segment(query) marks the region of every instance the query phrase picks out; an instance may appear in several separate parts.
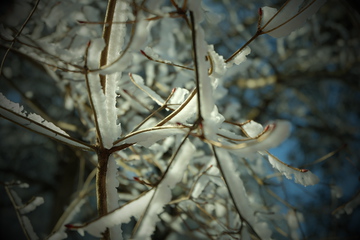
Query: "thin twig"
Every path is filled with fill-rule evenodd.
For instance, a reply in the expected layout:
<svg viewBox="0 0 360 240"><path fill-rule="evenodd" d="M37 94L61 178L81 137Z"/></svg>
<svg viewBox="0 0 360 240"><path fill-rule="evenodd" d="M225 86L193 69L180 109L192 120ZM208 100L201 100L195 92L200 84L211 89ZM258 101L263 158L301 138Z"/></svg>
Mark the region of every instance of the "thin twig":
<svg viewBox="0 0 360 240"><path fill-rule="evenodd" d="M41 0L37 0L35 3L35 4L25 21L22 25L20 29L16 35L15 35L13 40L12 41L10 45L5 53L0 65L0 76L2 75L3 65L4 67L5 59L6 59L8 54L12 48L16 41L18 36L20 36L20 35L27 24L28 23L35 12L37 8L40 1Z"/></svg>

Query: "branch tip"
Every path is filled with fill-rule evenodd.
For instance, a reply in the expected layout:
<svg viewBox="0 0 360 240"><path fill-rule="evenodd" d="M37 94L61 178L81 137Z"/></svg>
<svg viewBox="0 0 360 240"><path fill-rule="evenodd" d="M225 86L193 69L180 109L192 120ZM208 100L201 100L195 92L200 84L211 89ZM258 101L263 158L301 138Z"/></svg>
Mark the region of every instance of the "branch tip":
<svg viewBox="0 0 360 240"><path fill-rule="evenodd" d="M65 224L64 226L69 229L72 229L77 228L72 224Z"/></svg>

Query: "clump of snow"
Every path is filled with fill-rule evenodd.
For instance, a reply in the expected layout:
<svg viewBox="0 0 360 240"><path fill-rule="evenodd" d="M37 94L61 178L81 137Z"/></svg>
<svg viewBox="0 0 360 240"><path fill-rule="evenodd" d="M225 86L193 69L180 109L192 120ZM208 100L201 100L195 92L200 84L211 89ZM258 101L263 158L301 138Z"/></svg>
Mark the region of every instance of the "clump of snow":
<svg viewBox="0 0 360 240"><path fill-rule="evenodd" d="M311 172L308 170L302 171L296 170L288 166L281 162L271 155L268 155L268 159L272 166L283 174L286 178L291 179L294 177L295 182L304 185L304 186L313 185L317 184L319 182L319 178Z"/></svg>
<svg viewBox="0 0 360 240"><path fill-rule="evenodd" d="M90 150L90 147L78 141L73 140L65 131L58 127L54 124L45 120L40 116L34 113L27 113L22 106L17 103L15 103L6 98L1 92L0 95L0 116L13 122L23 127L33 131L52 138L59 141L67 144L85 149Z"/></svg>
<svg viewBox="0 0 360 240"><path fill-rule="evenodd" d="M224 58L215 51L213 45L209 45L208 48L208 52L210 59L210 60L212 63L212 76L216 77L216 78L220 77L224 75L226 71L226 66Z"/></svg>
<svg viewBox="0 0 360 240"><path fill-rule="evenodd" d="M37 207L43 204L44 203L44 199L41 197L37 197L35 198L29 203L22 208L20 209L20 213L22 214L26 214L36 209L36 207Z"/></svg>
<svg viewBox="0 0 360 240"><path fill-rule="evenodd" d="M242 126L247 135L248 135L253 138L257 136L262 132L263 132L263 126L260 124L256 122L251 120L251 121Z"/></svg>
<svg viewBox="0 0 360 240"><path fill-rule="evenodd" d="M155 92L152 89L145 85L144 80L141 76L134 74L129 74L130 78L137 87L143 91L159 105L163 105L165 101Z"/></svg>
<svg viewBox="0 0 360 240"><path fill-rule="evenodd" d="M277 38L286 36L295 30L301 27L305 24L306 19L307 19L317 12L320 7L324 4L326 0L319 0L311 1L300 8L299 8L303 1L304 0L292 0L286 2L282 8L278 12L276 9L268 7L263 7L260 12L261 12L261 21L259 30L272 36Z"/></svg>
<svg viewBox="0 0 360 240"><path fill-rule="evenodd" d="M250 55L251 50L249 46L247 46L237 54L233 59L234 60L232 60L226 64L226 67L229 68L233 66L233 64L234 64L238 65L246 60L246 57L249 53Z"/></svg>
<svg viewBox="0 0 360 240"><path fill-rule="evenodd" d="M35 232L31 223L28 217L24 216L21 216L22 221L24 225L24 227L27 233L31 240L38 240L39 238Z"/></svg>

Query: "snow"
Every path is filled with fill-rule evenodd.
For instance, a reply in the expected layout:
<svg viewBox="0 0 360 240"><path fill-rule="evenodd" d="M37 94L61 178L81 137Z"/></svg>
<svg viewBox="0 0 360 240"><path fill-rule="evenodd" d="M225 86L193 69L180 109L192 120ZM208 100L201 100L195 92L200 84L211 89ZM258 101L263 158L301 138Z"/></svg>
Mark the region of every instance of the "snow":
<svg viewBox="0 0 360 240"><path fill-rule="evenodd" d="M151 239L151 234L155 231L156 223L160 220L158 216L163 210L167 203L171 201L172 196L171 191L175 186L182 178L185 171L196 150L195 146L187 139L183 145L182 145L180 150L171 163L171 165L159 185L156 187L154 195L149 204L139 226L138 230L135 235L134 239L144 240L147 239Z"/></svg>
<svg viewBox="0 0 360 240"><path fill-rule="evenodd" d="M22 221L24 225L24 227L30 239L31 240L35 240L39 239L39 238L36 233L35 233L31 223L28 217L25 216L21 216Z"/></svg>
<svg viewBox="0 0 360 240"><path fill-rule="evenodd" d="M156 53L154 52L153 48L152 48L148 46L146 46L144 50L144 51L146 54L147 55L154 60L161 60L161 61L163 60L159 58L161 57Z"/></svg>
<svg viewBox="0 0 360 240"><path fill-rule="evenodd" d="M88 51L87 64L90 69L97 69L99 68L100 60L101 53L104 48L106 45L104 39L100 38L94 38L93 40L92 38Z"/></svg>
<svg viewBox="0 0 360 240"><path fill-rule="evenodd" d="M231 150L235 153L240 154L250 154L255 153L259 151L263 151L277 146L282 142L289 136L290 132L290 127L291 127L289 122L284 120L277 120L271 123L266 127L266 131L256 138L248 141L243 141L238 144L227 144L223 143L221 147ZM254 133L249 132L253 135Z"/></svg>
<svg viewBox="0 0 360 240"><path fill-rule="evenodd" d="M174 124L179 123L186 124L190 119L194 118L197 112L197 100L195 92L191 92L186 99L177 109L177 110L181 109L181 111L175 111L171 114L169 115L172 117L170 121L169 122Z"/></svg>
<svg viewBox="0 0 360 240"><path fill-rule="evenodd" d="M217 130L224 121L224 117L219 113L217 107L215 106L214 93L213 95L214 89L212 82L215 80L210 78L208 74L208 70L210 67L209 61L206 61L206 56L207 58L209 48L207 43L205 40L205 35L204 31L201 26L201 22L202 22L204 18L203 13L201 9L201 1L191 1L188 6L190 11L192 11L194 18L194 30L193 35L195 35L195 43L194 50L196 53L197 58L193 60L196 62L197 69L194 70L196 74L199 88L198 91L200 103L201 116L203 119L203 133L207 139L217 139L216 134ZM217 75L221 75L223 68L220 63L221 61L221 57L217 55L212 51L212 56L214 57L215 69L213 70L217 71Z"/></svg>
<svg viewBox="0 0 360 240"><path fill-rule="evenodd" d="M226 70L226 66L224 58L215 51L213 45L209 45L208 48L208 53L211 59L213 70L212 68L212 73L211 75L217 78L220 77L221 77L225 74Z"/></svg>
<svg viewBox="0 0 360 240"><path fill-rule="evenodd" d="M132 133L125 137L122 141L116 142L115 146L118 146L122 144L129 143L135 143L142 146L146 147L150 147L152 145L156 142L170 136L181 134L185 134L186 132L185 130L180 128L177 126L166 126L162 127L155 127L147 129L140 130L136 132Z"/></svg>
<svg viewBox="0 0 360 240"><path fill-rule="evenodd" d="M80 198L75 198L68 207L65 211L63 215L67 213L68 213L62 224L60 228L47 239L50 240L60 240L65 239L68 237L67 232L66 234L67 228L66 229L65 225L71 222L75 215L79 212L80 212L81 208L86 202L86 198L78 199ZM69 209L71 210L69 213Z"/></svg>
<svg viewBox="0 0 360 240"><path fill-rule="evenodd" d="M317 184L319 182L319 178L310 171L306 169L306 172L296 170L286 165L278 160L273 156L272 155L268 155L268 159L272 166L283 174L286 178L291 179L293 175L295 182L304 185L304 186L313 185Z"/></svg>
<svg viewBox="0 0 360 240"><path fill-rule="evenodd" d="M268 34L273 37L280 38L278 37L283 37L289 34L293 31L301 27L305 24L306 19L307 19L317 12L320 7L327 1L325 0L319 0L311 1L301 8L299 10L299 6L303 3L303 0L290 0L285 3L279 11L276 11L276 9L268 7L262 7L262 19L260 28L263 32Z"/></svg>
<svg viewBox="0 0 360 240"><path fill-rule="evenodd" d="M43 204L44 203L44 199L41 197L35 197L34 199L22 208L20 209L20 213L22 214L26 214L36 209L36 207L37 207Z"/></svg>
<svg viewBox="0 0 360 240"><path fill-rule="evenodd" d="M121 126L117 122L116 94L116 79L111 79L107 80L106 89L109 89L105 95L103 91L100 82L100 78L98 74L89 74L88 79L91 95L93 102L97 119L98 125L100 132L102 141L105 148L109 149L113 146L113 142L120 137L121 133Z"/></svg>
<svg viewBox="0 0 360 240"><path fill-rule="evenodd" d="M242 126L244 130L247 134L248 136L253 138L258 136L263 130L263 129L262 125L256 122L251 120L250 122Z"/></svg>
<svg viewBox="0 0 360 240"><path fill-rule="evenodd" d="M217 148L214 150L217 156L222 156L218 158L219 169L220 167L222 170L222 175L224 178L235 204L237 209L239 213L254 229L257 234L263 239L271 239L271 232L266 223L264 221L261 225L258 221L255 216L255 212L251 206L243 182L240 177L238 172L236 172L236 168L230 155L229 152L224 149L219 149Z"/></svg>
<svg viewBox="0 0 360 240"><path fill-rule="evenodd" d="M134 74L129 74L130 78L135 85L140 89L143 91L159 105L161 106L163 105L165 101L155 92L150 88L144 84L144 81L142 77L138 75Z"/></svg>
<svg viewBox="0 0 360 240"><path fill-rule="evenodd" d="M251 50L249 46L246 46L245 48L238 53L237 54L234 59L226 64L226 67L229 68L233 66L233 64L234 64L238 65L246 60L246 57L249 53L250 55Z"/></svg>
<svg viewBox="0 0 360 240"><path fill-rule="evenodd" d="M174 93L170 100L169 99L169 104L179 104L183 103L187 96L189 95L189 91L187 89L183 88L176 88ZM176 108L178 106L171 106L172 108Z"/></svg>
<svg viewBox="0 0 360 240"><path fill-rule="evenodd" d="M0 92L0 116L13 122L23 127L54 139L69 145L77 147L88 150L92 150L88 145L83 144L79 141L72 139L65 131L58 127L54 124L45 120L40 116L34 113L27 113L23 110L23 106L20 105L9 100Z"/></svg>
<svg viewBox="0 0 360 240"><path fill-rule="evenodd" d="M96 237L101 237L103 232L108 228L125 223L129 222L133 215L137 220L146 208L148 204L153 196L155 191L156 190L152 189L144 194L138 198L128 203L122 207L110 213L87 224L80 226L73 225L75 229L79 232L79 234L83 236L85 231L92 235Z"/></svg>
<svg viewBox="0 0 360 240"><path fill-rule="evenodd" d="M345 212L349 215L353 212L353 210L359 206L360 204L360 193L358 193L353 199L346 204L344 208Z"/></svg>

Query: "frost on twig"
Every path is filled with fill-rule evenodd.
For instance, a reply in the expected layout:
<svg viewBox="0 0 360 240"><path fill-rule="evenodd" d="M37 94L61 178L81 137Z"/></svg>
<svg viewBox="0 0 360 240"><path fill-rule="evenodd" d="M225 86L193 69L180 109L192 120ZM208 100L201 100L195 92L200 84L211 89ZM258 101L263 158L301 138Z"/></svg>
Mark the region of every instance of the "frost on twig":
<svg viewBox="0 0 360 240"><path fill-rule="evenodd" d="M155 230L156 223L160 220L158 216L162 211L163 213L163 208L171 201L172 197L171 191L175 186L182 178L185 171L196 150L194 145L190 141L186 139L184 143L180 148L180 150L172 161L166 174L158 186L156 187L154 195L148 205L146 211L143 216L140 223L134 239L138 239L141 240L146 239L150 239L150 237Z"/></svg>
<svg viewBox="0 0 360 240"><path fill-rule="evenodd" d="M94 40L91 43L88 56L87 63L90 68L95 69L101 68L101 71L95 71L96 74L89 74L87 81L90 96L94 110L96 126L101 144L106 148L109 149L113 146L113 142L119 138L122 132L121 126L118 122L116 103L116 92L118 88L118 83L122 75L122 71L131 63L131 55L122 53L124 45L126 33L126 24L111 24L104 26L104 34L103 38ZM114 9L108 9L107 20L111 22L125 22L128 18L125 10L129 7L126 1L115 1ZM99 73L104 75L105 81L102 82Z"/></svg>
<svg viewBox="0 0 360 240"><path fill-rule="evenodd" d="M104 216L93 221L83 225L77 224L67 224L66 227L70 229L77 230L80 235L84 236L85 231L92 235L96 237L101 237L106 228L110 228L130 221L132 216L138 219L146 208L147 205L151 199L154 194L154 188L136 199L117 209L109 213Z"/></svg>
<svg viewBox="0 0 360 240"><path fill-rule="evenodd" d="M228 187L229 192L232 197L237 210L241 217L243 219L253 228L258 236L262 239L271 239L271 232L267 223L257 218L254 210L250 204L249 199L246 192L244 184L236 170L233 160L228 151L221 149L217 149L213 148L218 165L221 170L223 176Z"/></svg>
<svg viewBox="0 0 360 240"><path fill-rule="evenodd" d="M82 235L84 235L84 230L96 237L101 237L101 233L105 231L106 229L129 222L132 216L139 220L142 215L141 223L136 234L135 239L149 239L155 229L156 223L159 219L157 215L163 211L163 207L171 201L171 190L182 178L183 174L195 151L195 147L187 140L186 140L177 156L175 156L169 169L159 185L142 195L138 198L94 221L83 225L71 224L67 225L67 228L77 230Z"/></svg>
<svg viewBox="0 0 360 240"><path fill-rule="evenodd" d="M296 168L284 163L268 152L267 151L269 161L274 168L278 170L289 179L292 179L293 175L295 182L301 184L305 186L310 185L314 185L319 182L319 178L307 169L300 169ZM289 135L290 127L289 123L283 121L279 121L273 126L276 128L284 128L280 132L278 129L277 133L273 133L271 137L264 140L271 144L276 142L281 143L276 139L285 139ZM253 138L257 136L264 131L262 126L254 121L250 121L250 122L246 124L242 127L246 135ZM271 146L268 146L268 148L275 147L275 145Z"/></svg>
<svg viewBox="0 0 360 240"><path fill-rule="evenodd" d="M305 24L306 19L307 19L317 12L320 7L327 1L325 0L315 0L307 1L302 7L303 0L289 0L277 11L276 9L268 7L264 7L259 10L260 16L260 20L258 28L258 32L259 31L264 34L268 34L273 37L277 38L286 36L295 30L301 27Z"/></svg>
<svg viewBox="0 0 360 240"><path fill-rule="evenodd" d="M351 200L344 204L339 207L332 212L332 214L337 216L338 218L341 214L345 213L349 215L354 211L354 209L358 208L360 204L360 190Z"/></svg>
<svg viewBox="0 0 360 240"><path fill-rule="evenodd" d="M13 122L25 128L56 140L69 145L87 150L91 150L90 146L86 144L72 138L63 130L52 123L45 120L40 116L34 113L27 113L22 106L9 100L0 92L0 116Z"/></svg>
<svg viewBox="0 0 360 240"><path fill-rule="evenodd" d="M144 81L142 77L138 75L129 73L129 76L133 83L140 89L144 92L159 105L163 105L165 101L155 92L150 88L144 84Z"/></svg>
<svg viewBox="0 0 360 240"><path fill-rule="evenodd" d="M22 200L18 195L13 189L10 189L14 186L17 186L23 188L27 188L28 186L27 184L21 183L9 184L11 183L6 183L5 185L5 189L12 203L17 214L18 219L23 230L27 238L31 240L36 240L40 238L37 235L34 231L33 227L29 219L25 214L26 214L36 209L36 208L44 203L44 199L41 197L35 197L25 204L23 204Z"/></svg>
<svg viewBox="0 0 360 240"><path fill-rule="evenodd" d="M121 133L121 125L117 123L116 95L117 85L118 79L113 77L108 79L106 82L106 86L105 93L101 83L99 74L88 74L87 78L87 82L90 96L93 106L96 120L95 120L100 136L98 136L104 147L109 149L113 146L113 142L120 137ZM99 39L92 41L89 50L89 55L88 62L90 66L94 67L98 65L98 60L105 45L103 39ZM119 73L115 73L120 77Z"/></svg>
<svg viewBox="0 0 360 240"><path fill-rule="evenodd" d="M162 127L156 127L140 130L133 133L129 134L125 137L119 141L115 142L115 146L118 146L122 144L130 144L135 143L142 146L146 147L150 147L152 145L156 142L170 136L182 134L185 134L185 130L178 126L164 126Z"/></svg>
<svg viewBox="0 0 360 240"><path fill-rule="evenodd" d="M310 171L306 169L298 169L290 166L284 163L279 160L274 156L270 154L269 153L268 158L268 159L272 166L276 169L280 171L286 178L291 179L292 179L292 175L294 177L294 181L305 186L318 184L317 183L319 182L319 178Z"/></svg>
<svg viewBox="0 0 360 240"><path fill-rule="evenodd" d="M68 236L66 232L67 228L66 229L65 225L72 221L75 215L80 212L80 208L86 203L86 199L84 198L81 199L75 198L67 208L64 214L68 214L63 221L61 226L48 237L48 240L57 240L66 239Z"/></svg>
<svg viewBox="0 0 360 240"><path fill-rule="evenodd" d="M199 117L203 119L203 134L209 139L214 139L216 131L224 120L224 117L219 113L217 108L215 104L214 93L214 89L216 86L214 83L214 79L211 79L208 74L208 70L210 66L210 63L206 61L208 53L208 45L205 39L205 33L202 27L201 28L201 23L204 19L203 13L201 10L201 1L191 1L189 4L189 10L192 10L191 15L194 18L192 24L194 25L192 30L193 32L193 46L195 66L195 75L197 83L198 99L198 113Z"/></svg>
<svg viewBox="0 0 360 240"><path fill-rule="evenodd" d="M229 61L226 65L227 68L229 68L233 66L233 64L239 65L241 63L246 60L246 57L249 53L250 55L251 50L249 46L247 46L238 53L234 56L233 60Z"/></svg>

